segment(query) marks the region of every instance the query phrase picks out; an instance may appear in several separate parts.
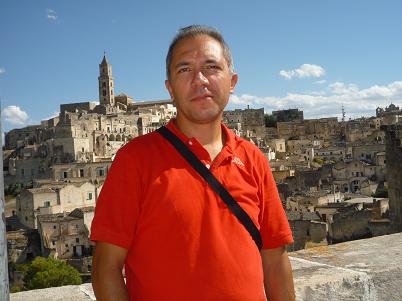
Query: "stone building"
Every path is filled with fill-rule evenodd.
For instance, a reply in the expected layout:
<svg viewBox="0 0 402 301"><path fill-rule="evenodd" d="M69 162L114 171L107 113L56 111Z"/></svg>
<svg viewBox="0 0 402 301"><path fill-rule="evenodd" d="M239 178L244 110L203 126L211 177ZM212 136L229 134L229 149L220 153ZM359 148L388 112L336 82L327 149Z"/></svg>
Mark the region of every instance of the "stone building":
<svg viewBox="0 0 402 301"><path fill-rule="evenodd" d="M294 122L277 122L277 126L278 134L279 138L287 139L292 138L290 137L297 138L304 137L306 134L304 122L296 121Z"/></svg>
<svg viewBox="0 0 402 301"><path fill-rule="evenodd" d="M19 129L14 129L6 133L5 134L5 148L8 149L16 149L24 146L25 145L30 145L37 141L37 132L42 129L42 125L31 125L33 126L29 126Z"/></svg>
<svg viewBox="0 0 402 301"><path fill-rule="evenodd" d="M376 115L377 117L381 117L383 120L382 124L386 125L390 125L395 124L402 122L402 109L401 109L397 106L391 103L389 106L384 109L379 107L376 110Z"/></svg>
<svg viewBox="0 0 402 301"><path fill-rule="evenodd" d="M5 136L5 146L8 151L7 159L5 163L5 182L8 186L18 183L29 185L36 179L61 178L51 173L58 168L53 165L74 164L78 162L89 163L111 161L118 149L133 138L148 133L165 124L176 115L176 109L170 99L166 100L142 102L134 102L133 98L123 93L115 96L115 88L111 65L105 55L99 67L98 87L99 97L99 104L90 101L77 103L60 104L60 115L44 121L40 124L10 131Z"/></svg>
<svg viewBox="0 0 402 301"><path fill-rule="evenodd" d="M284 110L272 111L272 114L276 121L279 122L302 122L304 119L303 115L303 111L299 111L298 109L286 109L288 110Z"/></svg>
<svg viewBox="0 0 402 301"><path fill-rule="evenodd" d="M278 157L278 153L286 153L286 143L285 139L270 139L269 141L268 139L268 144L277 155Z"/></svg>
<svg viewBox="0 0 402 301"><path fill-rule="evenodd" d="M286 151L290 153L298 154L302 154L306 152L306 150L313 147L313 141L312 141L308 139L290 139L286 141Z"/></svg>
<svg viewBox="0 0 402 301"><path fill-rule="evenodd" d="M324 206L335 203L336 204L342 202L344 199L344 195L339 192L334 192L321 190L319 191L299 192L291 196L286 199L286 209L290 211L303 212L312 212L316 211L316 208L320 206Z"/></svg>
<svg viewBox="0 0 402 301"><path fill-rule="evenodd" d="M365 194L369 196L375 192L377 186L378 181L384 181L384 167L358 160L354 160L347 162L338 162L333 165L332 173L333 179L333 183L334 187L337 191L346 192L359 192L361 193L366 192Z"/></svg>
<svg viewBox="0 0 402 301"><path fill-rule="evenodd" d="M64 164L56 164L52 165L50 179L56 181L64 181L73 179L92 180L92 181L96 180L99 182L103 181L106 177L109 171L112 161L111 159L103 161L95 162L76 162Z"/></svg>
<svg viewBox="0 0 402 301"><path fill-rule="evenodd" d="M332 139L340 134L340 129L338 121L336 117L313 119L304 120L305 129L305 133L309 139L316 140L327 140Z"/></svg>
<svg viewBox="0 0 402 301"><path fill-rule="evenodd" d="M331 146L319 148L314 148L314 154L315 156L328 161L342 161L348 158L348 151L346 147L345 146L341 146L331 145Z"/></svg>
<svg viewBox="0 0 402 301"><path fill-rule="evenodd" d="M18 219L27 227L35 229L37 228L37 216L47 214L61 213L67 211L71 211L77 208L90 206L94 206L100 191L99 187L89 182L71 184L67 183L57 185L46 186L38 188L24 189L17 198L16 205Z"/></svg>
<svg viewBox="0 0 402 301"><path fill-rule="evenodd" d="M59 214L38 215L38 230L41 240L42 254L47 257L47 256L52 255L56 258L62 259L66 259L74 257L78 258L92 255L92 247L93 243L89 240L89 233L87 228L84 223L84 219L79 217L73 216L66 213L57 213Z"/></svg>
<svg viewBox="0 0 402 301"><path fill-rule="evenodd" d="M320 243L324 242L326 245L326 223L321 222L320 218L317 213L313 212L297 212L287 211L286 213L292 232L294 240L294 243L287 246L287 250L291 252L303 249L305 248L307 242Z"/></svg>
<svg viewBox="0 0 402 301"><path fill-rule="evenodd" d="M256 109L252 109L248 108L243 110L239 109L236 109L232 111L224 111L223 116L223 121L230 129L235 128L241 131L241 136L249 138L259 138L263 139L266 135L264 116L264 108Z"/></svg>
<svg viewBox="0 0 402 301"><path fill-rule="evenodd" d="M114 83L112 75L112 67L109 63L106 57L106 55L104 55L103 59L100 65L99 66L99 75L98 79L99 87L99 101L101 105L108 106L115 106Z"/></svg>

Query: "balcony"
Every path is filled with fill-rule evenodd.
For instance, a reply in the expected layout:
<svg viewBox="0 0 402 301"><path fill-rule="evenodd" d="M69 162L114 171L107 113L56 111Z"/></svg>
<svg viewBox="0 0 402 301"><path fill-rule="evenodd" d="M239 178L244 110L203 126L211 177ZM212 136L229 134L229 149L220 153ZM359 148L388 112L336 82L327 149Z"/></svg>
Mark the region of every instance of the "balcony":
<svg viewBox="0 0 402 301"><path fill-rule="evenodd" d="M341 301L345 300L350 301L379 301L383 300L392 301L402 300L402 233L389 235L320 247L290 253L294 276L296 295L298 301ZM44 300L53 301L78 301L95 300L90 283L78 286L66 286L11 294L11 301L40 301Z"/></svg>

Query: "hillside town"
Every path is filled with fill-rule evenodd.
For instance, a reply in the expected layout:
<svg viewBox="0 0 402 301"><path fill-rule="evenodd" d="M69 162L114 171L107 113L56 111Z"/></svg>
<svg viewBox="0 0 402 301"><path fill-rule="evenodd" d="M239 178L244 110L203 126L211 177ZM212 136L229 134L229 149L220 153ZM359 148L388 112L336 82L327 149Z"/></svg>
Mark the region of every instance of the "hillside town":
<svg viewBox="0 0 402 301"><path fill-rule="evenodd" d="M223 122L239 136L258 146L269 161L279 193L294 235L294 244L288 246L288 252L302 249L394 233L402 231L402 109L392 103L384 108L377 108L374 116L346 120L344 110L342 120L335 117L305 120L303 111L293 108L265 113L264 108L237 109L224 112ZM90 275L93 243L88 239L97 199L116 153L120 148L134 138L151 132L165 124L176 115L176 109L171 99L141 102L126 94L114 95L115 85L112 73L112 67L105 55L99 67L99 100L75 103L61 104L59 115L38 124L6 132L3 150L4 182L6 198L6 219L8 254L9 262L24 263L38 256L51 257L65 260L85 275ZM22 281L17 271L10 270L11 283Z"/></svg>

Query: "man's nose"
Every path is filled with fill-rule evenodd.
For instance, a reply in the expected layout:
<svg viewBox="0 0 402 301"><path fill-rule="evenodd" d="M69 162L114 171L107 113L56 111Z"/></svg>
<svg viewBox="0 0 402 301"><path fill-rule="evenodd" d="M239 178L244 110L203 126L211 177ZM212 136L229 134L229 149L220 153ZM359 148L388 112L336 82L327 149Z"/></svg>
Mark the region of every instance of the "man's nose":
<svg viewBox="0 0 402 301"><path fill-rule="evenodd" d="M194 85L203 85L208 83L208 79L207 78L202 72L203 71L198 71L194 73L193 82Z"/></svg>

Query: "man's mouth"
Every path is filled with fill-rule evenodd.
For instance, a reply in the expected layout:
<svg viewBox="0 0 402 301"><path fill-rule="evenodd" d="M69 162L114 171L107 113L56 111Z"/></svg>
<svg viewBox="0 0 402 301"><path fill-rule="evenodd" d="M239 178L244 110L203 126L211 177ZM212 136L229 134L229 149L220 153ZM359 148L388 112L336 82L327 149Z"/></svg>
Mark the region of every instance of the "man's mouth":
<svg viewBox="0 0 402 301"><path fill-rule="evenodd" d="M191 97L191 101L195 101L208 100L212 100L213 97L211 93L203 93L205 94L201 94L196 96L192 98Z"/></svg>

